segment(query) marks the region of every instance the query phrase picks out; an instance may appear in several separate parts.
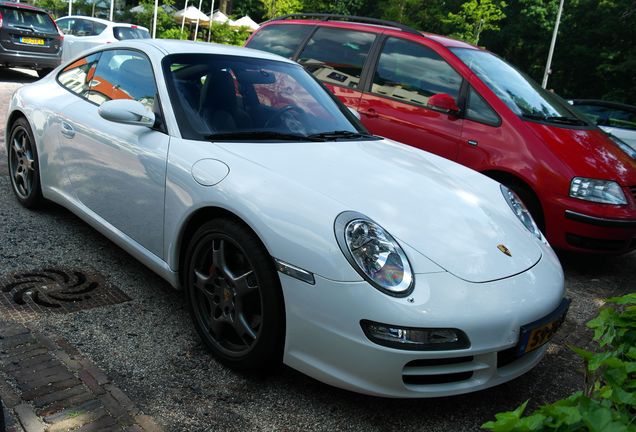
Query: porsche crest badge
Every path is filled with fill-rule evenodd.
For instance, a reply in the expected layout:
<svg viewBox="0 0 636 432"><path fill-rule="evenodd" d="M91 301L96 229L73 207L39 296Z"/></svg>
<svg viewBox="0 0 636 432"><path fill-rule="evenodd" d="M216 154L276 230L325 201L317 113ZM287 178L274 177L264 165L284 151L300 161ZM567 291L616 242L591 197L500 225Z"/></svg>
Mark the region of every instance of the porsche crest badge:
<svg viewBox="0 0 636 432"><path fill-rule="evenodd" d="M506 255L511 257L512 255L510 251L506 246L502 244L498 244L497 247L500 251Z"/></svg>

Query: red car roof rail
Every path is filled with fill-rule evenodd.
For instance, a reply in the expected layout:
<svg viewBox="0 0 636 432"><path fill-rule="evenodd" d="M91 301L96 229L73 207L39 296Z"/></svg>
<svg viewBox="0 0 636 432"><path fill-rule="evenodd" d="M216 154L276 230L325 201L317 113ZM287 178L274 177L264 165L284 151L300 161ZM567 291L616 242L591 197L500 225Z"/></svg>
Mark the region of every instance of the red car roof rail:
<svg viewBox="0 0 636 432"><path fill-rule="evenodd" d="M266 22L278 21L290 19L316 19L326 21L334 20L355 22L356 23L371 24L389 27L396 28L405 32L421 36L423 36L421 32L409 26L399 23L393 21L371 18L356 16L331 14L313 13L298 13L294 14L290 14L274 18Z"/></svg>

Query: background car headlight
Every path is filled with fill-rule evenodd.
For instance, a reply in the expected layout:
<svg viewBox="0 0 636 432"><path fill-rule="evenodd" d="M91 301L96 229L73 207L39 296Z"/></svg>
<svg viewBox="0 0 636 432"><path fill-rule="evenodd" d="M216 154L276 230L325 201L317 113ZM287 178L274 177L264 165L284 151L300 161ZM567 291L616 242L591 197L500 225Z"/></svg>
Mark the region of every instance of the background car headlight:
<svg viewBox="0 0 636 432"><path fill-rule="evenodd" d="M542 234L531 215L529 211L517 195L517 194L505 186L501 184L501 190L504 197L513 212L530 232L536 237L541 240L543 240Z"/></svg>
<svg viewBox="0 0 636 432"><path fill-rule="evenodd" d="M627 204L626 198L621 188L617 183L613 181L592 179L580 177L575 177L571 182L569 196L575 198L600 203L620 205Z"/></svg>
<svg viewBox="0 0 636 432"><path fill-rule="evenodd" d="M335 224L335 233L339 246L347 259L358 273L372 285L384 293L394 296L406 296L412 291L414 279L410 264L403 250L394 238L380 226L365 216L354 212L344 212L337 217Z"/></svg>

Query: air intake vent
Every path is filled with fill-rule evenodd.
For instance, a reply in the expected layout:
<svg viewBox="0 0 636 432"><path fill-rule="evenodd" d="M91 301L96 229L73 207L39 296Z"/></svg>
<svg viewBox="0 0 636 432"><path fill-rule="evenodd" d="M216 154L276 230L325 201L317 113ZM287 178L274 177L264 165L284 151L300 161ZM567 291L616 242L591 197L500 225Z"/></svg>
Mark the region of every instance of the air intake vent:
<svg viewBox="0 0 636 432"><path fill-rule="evenodd" d="M474 372L485 369L489 367L486 363L475 361L473 356L466 356L464 357L414 360L406 364L403 370L403 383L410 385L431 385L465 381L472 377Z"/></svg>

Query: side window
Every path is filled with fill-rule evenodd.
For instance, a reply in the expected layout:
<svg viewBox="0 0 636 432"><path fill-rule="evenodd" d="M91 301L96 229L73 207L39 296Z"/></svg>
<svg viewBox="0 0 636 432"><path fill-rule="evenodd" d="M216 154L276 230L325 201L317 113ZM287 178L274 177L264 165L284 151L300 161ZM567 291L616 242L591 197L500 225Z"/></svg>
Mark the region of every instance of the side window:
<svg viewBox="0 0 636 432"><path fill-rule="evenodd" d="M363 66L372 45L375 39L375 35L371 33L321 27L313 35L300 55L298 61L302 65L317 78L326 83L353 88L358 88Z"/></svg>
<svg viewBox="0 0 636 432"><path fill-rule="evenodd" d="M57 78L59 83L67 89L74 93L75 93L82 97L86 97L88 93L91 81L94 76L97 63L99 59L100 53L98 53L82 58L76 61L64 68Z"/></svg>
<svg viewBox="0 0 636 432"><path fill-rule="evenodd" d="M382 50L372 84L372 92L378 94L402 100L409 103L426 106L429 98L435 94L444 93L448 94L457 101L462 81L461 76L433 50L420 44L396 38L388 38Z"/></svg>
<svg viewBox="0 0 636 432"><path fill-rule="evenodd" d="M496 113L478 93L471 87L470 88L467 103L466 118L474 121L491 125L500 125L500 118Z"/></svg>
<svg viewBox="0 0 636 432"><path fill-rule="evenodd" d="M56 23L60 29L65 34L72 34L72 26L74 19L65 18L64 19L60 19L56 21Z"/></svg>
<svg viewBox="0 0 636 432"><path fill-rule="evenodd" d="M105 30L106 26L105 24L94 22L93 25L93 31L92 35L94 35L95 36L100 34Z"/></svg>
<svg viewBox="0 0 636 432"><path fill-rule="evenodd" d="M109 50L103 51L91 82L87 98L98 105L106 101L116 99L131 99L139 101L152 111L157 92L152 67L146 56L135 51L123 50Z"/></svg>
<svg viewBox="0 0 636 432"><path fill-rule="evenodd" d="M93 36L93 22L88 20L80 19L75 19L72 28L72 34L76 36Z"/></svg>
<svg viewBox="0 0 636 432"><path fill-rule="evenodd" d="M261 50L280 55L284 57L291 58L298 48L300 44L312 30L314 26L290 24L280 24L278 25L270 25L263 28L257 32L247 45L248 48Z"/></svg>

